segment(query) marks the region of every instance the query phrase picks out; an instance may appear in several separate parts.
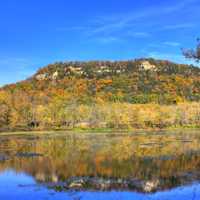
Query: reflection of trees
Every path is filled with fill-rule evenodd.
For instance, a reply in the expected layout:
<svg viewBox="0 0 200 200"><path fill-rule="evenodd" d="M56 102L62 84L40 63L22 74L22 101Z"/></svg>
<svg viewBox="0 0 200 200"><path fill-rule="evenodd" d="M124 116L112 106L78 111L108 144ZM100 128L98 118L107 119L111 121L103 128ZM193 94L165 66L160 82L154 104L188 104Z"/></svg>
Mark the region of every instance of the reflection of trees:
<svg viewBox="0 0 200 200"><path fill-rule="evenodd" d="M172 135L154 136L141 135L139 136L127 136L108 138L103 136L99 136L95 139L91 136L80 136L70 135L66 137L31 139L8 139L1 143L0 144L1 153L8 154L12 157L9 160L0 162L0 171L10 168L14 168L18 172L23 171L35 177L39 181L44 182L49 181L56 182L59 180L65 180L73 176L90 176L132 178L136 178L141 180L160 179L166 182L169 186L176 183L184 182L184 179L188 172L192 172L194 180L200 178L197 172L200 170L200 156L196 153L200 146L198 138L191 136L193 142L186 141L186 137L182 138L182 136L176 137ZM31 152L42 153L44 157L37 157L21 158L14 156L18 152ZM186 149L188 153L184 153Z"/></svg>

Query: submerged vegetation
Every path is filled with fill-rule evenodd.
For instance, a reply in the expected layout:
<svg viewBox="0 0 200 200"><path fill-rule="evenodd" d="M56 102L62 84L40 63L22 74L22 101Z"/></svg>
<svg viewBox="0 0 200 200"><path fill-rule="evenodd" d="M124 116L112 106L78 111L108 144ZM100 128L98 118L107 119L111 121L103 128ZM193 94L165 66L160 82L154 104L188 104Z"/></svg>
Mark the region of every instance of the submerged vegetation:
<svg viewBox="0 0 200 200"><path fill-rule="evenodd" d="M76 62L56 63L40 69L34 76L24 81L14 84L6 86L0 89L0 129L4 130L9 129L24 129L79 128L119 128L123 129L134 128L162 128L186 126L200 126L200 68L192 66L177 64L171 62L151 59L140 59L140 60L113 62L100 61L92 62Z"/></svg>

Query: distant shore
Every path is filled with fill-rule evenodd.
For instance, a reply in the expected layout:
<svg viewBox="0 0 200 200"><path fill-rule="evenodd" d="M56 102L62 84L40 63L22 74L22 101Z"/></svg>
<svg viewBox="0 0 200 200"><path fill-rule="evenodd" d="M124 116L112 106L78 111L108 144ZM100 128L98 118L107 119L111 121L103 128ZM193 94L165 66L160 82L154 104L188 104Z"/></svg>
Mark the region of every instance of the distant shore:
<svg viewBox="0 0 200 200"><path fill-rule="evenodd" d="M190 102L184 102L179 104L171 105L149 104L136 104L120 103L104 104L84 105L77 105L69 112L64 112L58 111L54 114L48 115L48 110L39 112L30 118L23 118L23 116L18 116L22 121L18 120L12 121L12 116L0 124L0 132L25 131L57 131L62 130L60 131L102 132L124 131L147 130L157 130L195 128L200 128L200 103L196 102L188 103ZM64 111L69 108L67 106Z"/></svg>

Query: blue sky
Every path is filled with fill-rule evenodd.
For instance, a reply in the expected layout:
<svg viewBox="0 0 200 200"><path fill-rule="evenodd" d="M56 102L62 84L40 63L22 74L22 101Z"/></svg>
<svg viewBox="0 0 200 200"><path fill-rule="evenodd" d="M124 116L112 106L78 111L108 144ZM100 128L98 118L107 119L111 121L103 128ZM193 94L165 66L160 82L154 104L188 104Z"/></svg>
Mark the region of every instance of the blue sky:
<svg viewBox="0 0 200 200"><path fill-rule="evenodd" d="M0 85L13 82L24 79L31 75L39 68L55 61L78 60L121 60L145 57L151 57L170 60L181 63L186 61L181 54L181 47L194 47L196 39L200 34L200 0L139 0L34 0L6 0L0 2Z"/></svg>

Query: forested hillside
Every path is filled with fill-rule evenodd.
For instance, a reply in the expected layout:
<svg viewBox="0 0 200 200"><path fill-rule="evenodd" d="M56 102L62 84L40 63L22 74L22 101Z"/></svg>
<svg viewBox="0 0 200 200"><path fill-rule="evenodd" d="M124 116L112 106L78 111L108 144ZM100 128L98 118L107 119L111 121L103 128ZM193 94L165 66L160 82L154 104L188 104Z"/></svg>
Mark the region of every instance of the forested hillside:
<svg viewBox="0 0 200 200"><path fill-rule="evenodd" d="M112 107L121 104L122 107L131 106L135 106L132 104L157 104L169 106L185 102L200 101L200 68L187 65L173 63L168 61L149 59L138 59L140 60L112 62L108 61L78 62L63 62L52 64L40 69L35 75L24 81L14 84L6 86L0 89L0 127L27 127L52 126L52 125L59 126L73 127L80 123L90 123L91 126L108 126L113 126L114 122L105 123L106 120L104 115L108 115L106 109L112 109ZM131 124L137 124L134 119L128 119L126 123ZM116 116L121 112L118 110ZM92 109L96 106L96 110Z"/></svg>

